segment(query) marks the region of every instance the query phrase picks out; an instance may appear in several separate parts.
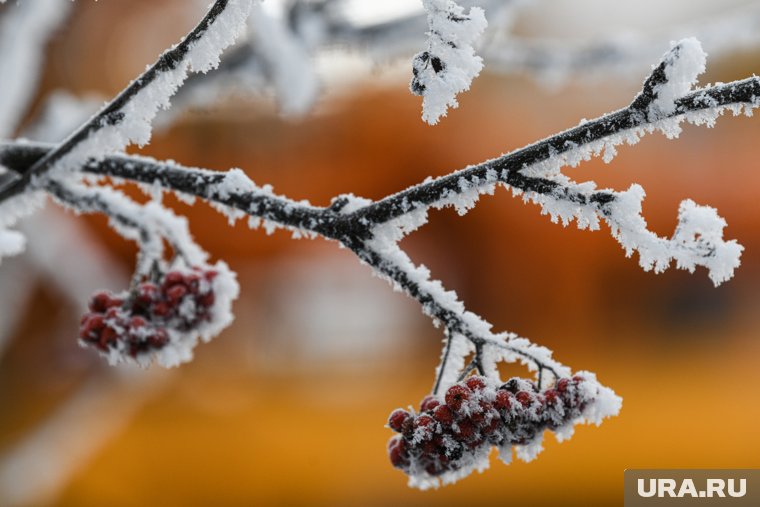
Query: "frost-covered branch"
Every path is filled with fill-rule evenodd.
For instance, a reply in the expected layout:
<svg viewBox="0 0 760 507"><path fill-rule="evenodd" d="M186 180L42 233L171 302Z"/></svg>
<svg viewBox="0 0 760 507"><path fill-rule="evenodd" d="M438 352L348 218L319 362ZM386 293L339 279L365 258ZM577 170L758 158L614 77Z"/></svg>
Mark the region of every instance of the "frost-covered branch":
<svg viewBox="0 0 760 507"><path fill-rule="evenodd" d="M592 182L577 185L559 173L562 166L574 166L594 155L603 154L608 163L613 158L616 146L625 143L634 144L643 134L659 130L671 137L677 136L680 121L711 125L725 110L751 112L760 98L760 78L752 78L691 91L671 100L689 87L702 65L698 47L691 41L675 46L646 82L644 88L631 105L495 159L416 185L398 193L352 210L338 212L335 206L321 208L279 197L240 178L240 174L229 174L186 168L142 158L117 156L87 163L85 170L97 174L114 176L162 186L207 199L279 225L340 240L371 237L373 227L405 217L415 217L419 223L429 207L455 206L462 214L473 205L481 194L492 192L497 184L503 184L529 200L540 203L553 219L566 222L576 218L580 227L596 229L604 219L629 253L638 250L644 268L662 271L673 258L683 267L707 266L716 284L728 278L736 264L740 247L732 242L721 242L720 232L723 222L707 208L699 208L688 202L682 208L680 228L669 241L646 232L646 224L640 214L641 188L635 185L626 191L597 190ZM1 150L0 163L23 172L26 165L46 151L45 145L5 144ZM657 76L675 72L684 64L683 53L700 68L686 76L679 74L668 82Z"/></svg>
<svg viewBox="0 0 760 507"><path fill-rule="evenodd" d="M672 48L647 80L642 91L630 106L501 157L418 185L376 202L362 202L346 197L336 199L331 207L322 208L276 196L266 187L257 187L240 171L221 173L186 168L142 158L119 156L89 162L84 169L91 173L135 180L150 185L156 185L200 197L265 222L268 227L284 226L300 233L317 234L339 241L360 252L363 259L381 272L384 265L363 249L367 240L378 237L382 227L397 240L423 223L428 208L454 205L463 213L475 203L480 194L493 191L496 184L503 184L527 199L539 203L553 219L565 222L576 219L581 228L597 229L603 219L629 254L638 250L643 268L663 271L674 259L679 267L692 270L699 265L707 267L714 282L719 283L729 278L738 264L741 247L733 241L724 241L721 234L725 223L711 208L696 206L692 201L684 201L679 214L679 225L672 238L661 238L647 230L645 221L640 213L643 190L635 185L626 191L596 190L594 183L576 184L558 172L563 165L573 165L605 150L606 160L610 160L617 144L635 142L642 134L658 129L672 136L677 134L678 123L684 119L697 123L711 122L727 107L736 112L746 106L748 111L757 105L760 85L757 78L689 91L705 62L695 41L686 41ZM13 145L3 146L1 163L22 173L48 150L44 145ZM471 327L453 323L451 317L439 308L431 313L437 319L443 321L451 334L462 334L476 345L482 339L462 329ZM408 287L404 270L386 274L402 287ZM429 295L419 301L425 305Z"/></svg>
<svg viewBox="0 0 760 507"><path fill-rule="evenodd" d="M644 191L636 184L624 193L597 189L593 182L575 184L559 171L564 166L574 166L602 152L607 163L616 155L615 147L623 143L634 144L645 134L658 130L670 138L678 136L681 122L712 125L719 115L728 110L738 115L742 110L748 115L760 102L760 80L756 77L691 91L696 76L704 69L704 57L697 42L688 40L675 45L645 84L644 89L630 106L606 115L493 160L417 185L358 210L356 218L377 224L391 221L415 213L425 213L429 207L455 206L462 214L475 204L480 194L493 192L495 185L501 183L518 191L524 198L541 204L544 212L566 224L575 218L580 228L598 229L600 220L606 221L628 255L638 250L642 267L661 272L675 259L679 267L692 270L699 265L707 267L715 284L729 279L738 263L741 247L734 242L721 240L724 223L711 208L699 207L687 200L681 207L678 229L671 239L660 238L646 229L646 223L640 213Z"/></svg>
<svg viewBox="0 0 760 507"><path fill-rule="evenodd" d="M491 330L491 325L474 313L467 311L454 292L445 290L440 282L430 278L430 273L425 266L415 266L393 237L378 234L373 239L348 245L361 260L373 268L376 273L391 282L396 289L404 292L419 302L424 312L445 329L447 341L432 393L437 395L449 387L467 371L463 360L470 353L474 354L470 370L477 370L479 374L498 379L496 364L502 356L510 355L537 371L545 370L552 373L555 379L569 375L569 369L552 359L550 350L531 344L528 340L509 334L494 334Z"/></svg>
<svg viewBox="0 0 760 507"><path fill-rule="evenodd" d="M168 107L170 98L191 72L207 72L218 65L220 53L231 44L242 30L253 0L216 0L200 23L178 44L161 55L158 60L88 121L54 149L49 152L19 178L6 183L0 190L0 203L21 193L28 187L40 186L38 181L54 168L58 170L76 170L86 159L102 157L106 153L121 150L133 142L143 146L149 141L151 133L151 122L160 108Z"/></svg>

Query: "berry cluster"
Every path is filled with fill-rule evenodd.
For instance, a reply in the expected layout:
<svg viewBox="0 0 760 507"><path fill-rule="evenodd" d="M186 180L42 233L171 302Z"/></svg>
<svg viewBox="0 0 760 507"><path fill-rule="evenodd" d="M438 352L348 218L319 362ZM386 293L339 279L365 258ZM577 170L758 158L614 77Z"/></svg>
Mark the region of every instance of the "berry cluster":
<svg viewBox="0 0 760 507"><path fill-rule="evenodd" d="M213 283L218 274L217 270L195 267L187 272L171 271L162 276L158 283L144 281L128 292L117 294L103 291L95 294L89 304L89 312L82 317L80 328L80 339L82 343L92 346L105 353L115 351L128 354L131 358L162 349L170 342L169 330L185 332L211 319L211 311L216 299Z"/></svg>
<svg viewBox="0 0 760 507"><path fill-rule="evenodd" d="M514 377L502 385L494 384L485 377L472 376L450 387L443 398L428 396L422 400L418 413L397 409L389 416L388 427L400 434L391 438L388 448L391 463L411 476L426 476L437 477L470 467L493 446L508 448L512 445L528 445L546 429L555 430L579 418L588 404L593 401L593 389L588 389L590 382L580 376L559 379L553 387L540 392L534 382Z"/></svg>

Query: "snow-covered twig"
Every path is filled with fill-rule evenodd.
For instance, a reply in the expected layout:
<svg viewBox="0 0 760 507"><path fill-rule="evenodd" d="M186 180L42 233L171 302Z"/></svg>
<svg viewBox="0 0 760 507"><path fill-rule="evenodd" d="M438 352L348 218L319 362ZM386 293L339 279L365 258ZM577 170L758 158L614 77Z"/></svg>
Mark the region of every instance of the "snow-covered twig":
<svg viewBox="0 0 760 507"><path fill-rule="evenodd" d="M353 52L360 51L373 61L385 61L410 57L420 46L430 43L424 36L429 25L427 12L422 10L374 23L356 23L346 16L344 2L338 1L319 2L299 0L287 3L287 9L282 18L276 18L262 11L251 16L251 28L247 38L228 53L216 73L191 76L176 96L175 105L168 114L173 118L185 110L198 106L205 106L232 92L259 93L268 86L272 88L284 114L301 114L314 105L319 86L315 59L321 52L340 50L346 48ZM477 2L476 12L482 9L500 26L498 20L509 16L522 2L518 0L482 0ZM450 74L446 79L450 86L456 78ZM470 0L458 2L463 5L474 4Z"/></svg>
<svg viewBox="0 0 760 507"><path fill-rule="evenodd" d="M168 107L170 98L185 80L190 72L207 72L218 65L221 52L232 44L244 27L253 0L216 0L200 23L178 44L161 55L159 59L94 116L54 149L49 152L19 178L5 184L0 190L0 202L5 201L25 191L26 187L39 187L44 176L51 170L76 170L86 159L99 158L108 153L120 150L132 143L143 145L149 141L151 133L151 123L159 109Z"/></svg>
<svg viewBox="0 0 760 507"><path fill-rule="evenodd" d="M474 46L487 25L484 10L475 6L466 14L463 8L452 0L423 0L423 4L428 15L428 34L427 49L414 56L413 63L413 77L410 86L412 93L423 97L423 120L430 124L436 124L446 113L449 107L458 107L456 95L469 89L472 81L479 74L483 67L482 59L475 54Z"/></svg>
<svg viewBox="0 0 760 507"><path fill-rule="evenodd" d="M431 279L429 271L423 266L416 266L400 248L395 240L386 236L379 235L369 241L356 243L349 246L361 260L373 268L376 273L391 282L397 290L403 291L421 304L423 311L444 328L447 339L433 389L433 394L440 394L473 369L498 381L497 362L505 356L510 356L510 360L518 360L537 372L548 371L557 379L570 374L570 370L553 359L549 350L532 344L527 340L508 333L496 334L491 331L491 325L474 313L467 311L454 292L445 290L439 281ZM464 360L471 352L473 356L471 367L465 367Z"/></svg>

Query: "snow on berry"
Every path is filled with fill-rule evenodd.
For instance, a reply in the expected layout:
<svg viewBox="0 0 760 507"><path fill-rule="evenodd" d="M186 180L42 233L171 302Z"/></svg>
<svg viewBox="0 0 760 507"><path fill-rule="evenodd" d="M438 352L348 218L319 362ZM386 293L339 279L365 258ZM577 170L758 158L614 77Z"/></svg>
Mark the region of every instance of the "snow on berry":
<svg viewBox="0 0 760 507"><path fill-rule="evenodd" d="M508 462L515 447L519 458L530 460L540 451L544 430L556 431L559 440L569 437L574 425L583 422L600 423L603 418L617 414L622 401L609 389L600 385L591 373L583 372L571 378L558 378L552 386L541 391L534 382L516 377L503 383L479 376L472 376L451 386L443 396L428 396L421 402L419 414L399 409L390 415L388 426L397 433L389 442L388 451L391 464L409 475L410 485L424 489L454 482L475 470L481 471L488 467L488 456L492 447L496 447L504 461Z"/></svg>
<svg viewBox="0 0 760 507"><path fill-rule="evenodd" d="M89 312L82 317L79 337L81 345L94 348L106 357L111 364L123 361L133 361L145 367L155 358L162 366L173 367L192 359L192 351L200 339L207 343L232 321L231 304L238 294L238 286L234 275L222 261L213 266L175 267L158 278L141 282L128 291L116 294L104 291L94 294L89 304Z"/></svg>

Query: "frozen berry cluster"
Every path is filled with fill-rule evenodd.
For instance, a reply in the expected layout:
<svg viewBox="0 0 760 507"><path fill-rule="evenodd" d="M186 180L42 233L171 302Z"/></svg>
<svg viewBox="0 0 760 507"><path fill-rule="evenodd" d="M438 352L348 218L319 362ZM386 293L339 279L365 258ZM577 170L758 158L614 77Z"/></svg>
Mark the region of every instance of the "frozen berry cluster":
<svg viewBox="0 0 760 507"><path fill-rule="evenodd" d="M399 434L391 438L388 448L391 464L412 476L428 475L435 477L470 466L493 446L501 448L529 444L546 429L557 429L580 417L588 403L593 401L589 389L584 389L587 380L579 376L558 379L552 387L540 392L535 383L525 379L513 378L500 386L481 376L472 376L450 387L443 398L428 396L422 400L418 413L398 409L391 413L387 426Z"/></svg>
<svg viewBox="0 0 760 507"><path fill-rule="evenodd" d="M105 353L112 351L125 353L134 359L139 355L163 349L170 341L169 329L184 332L210 320L212 309L216 298L213 283L218 274L217 270L195 267L186 272L168 271L156 282L144 281L128 292L117 294L104 291L94 294L89 303L89 312L82 317L79 336L82 343L92 346Z"/></svg>

